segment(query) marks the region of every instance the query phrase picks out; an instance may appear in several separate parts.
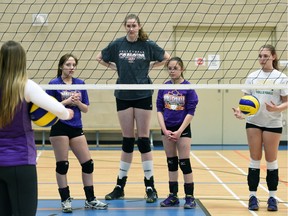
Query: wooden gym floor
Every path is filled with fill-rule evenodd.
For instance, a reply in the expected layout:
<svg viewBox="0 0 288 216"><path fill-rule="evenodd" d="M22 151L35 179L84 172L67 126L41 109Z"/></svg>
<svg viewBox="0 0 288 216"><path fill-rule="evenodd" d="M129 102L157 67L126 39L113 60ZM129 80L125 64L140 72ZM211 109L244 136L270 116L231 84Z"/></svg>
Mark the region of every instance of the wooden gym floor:
<svg viewBox="0 0 288 216"><path fill-rule="evenodd" d="M261 176L260 183L257 194L260 201L260 209L256 212L248 211L247 206L249 193L246 179L247 177L247 167L249 163L249 153L247 149L240 150L235 148L229 150L205 148L200 150L194 149L192 144L191 151L191 163L193 168L195 187L195 196L197 200L197 209L183 210L184 199L182 174L179 175L179 189L180 207L164 208L159 207L159 203L168 195L168 178L165 153L161 147L154 147L153 153L154 157L154 172L155 184L159 197L158 203L146 204L144 200L144 187L142 166L139 152L135 148L133 163L129 172L127 183L125 190L125 200L107 201L110 204L108 210L86 210L83 208L85 199L81 177L81 167L72 152L70 152L70 167L68 173L68 179L72 197L74 198L72 205L75 210L70 215L83 215L128 216L137 214L137 216L146 215L160 216L209 215L257 215L261 216L272 215L287 215L288 209L287 152L287 146L279 151L278 159L279 165L279 183L277 195L279 203L279 208L278 212L268 212L266 206L268 195L266 183L266 166L263 157L261 165ZM37 216L48 216L68 215L61 212L60 203L55 175L55 161L53 152L49 146L38 148L38 181L39 199ZM118 171L120 155L121 151L119 147L101 147L95 148L91 147L91 154L94 161L94 186L95 194L99 200L103 200L105 195L110 192L114 188Z"/></svg>

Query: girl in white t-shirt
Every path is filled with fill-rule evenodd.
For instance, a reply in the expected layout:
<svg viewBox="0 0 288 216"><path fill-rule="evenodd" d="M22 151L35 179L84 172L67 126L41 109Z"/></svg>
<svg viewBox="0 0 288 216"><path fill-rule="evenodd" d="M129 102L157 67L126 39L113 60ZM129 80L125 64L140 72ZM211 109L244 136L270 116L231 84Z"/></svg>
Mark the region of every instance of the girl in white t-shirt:
<svg viewBox="0 0 288 216"><path fill-rule="evenodd" d="M257 89L249 89L241 90L246 94L250 94L258 98L260 105L259 111L255 115L247 117L246 124L246 130L250 154L250 161L247 179L250 193L248 209L254 211L259 209L259 201L256 196L257 187L258 187L260 179L260 164L262 156L262 145L264 146L264 150L267 167L267 174L266 179L269 195L267 211L278 211L277 200L275 199L279 179L278 170L277 154L282 132L282 112L288 108L288 88L283 89L267 89L263 90ZM278 66L278 61L275 49L272 45L265 45L260 48L258 59L261 66L261 69L251 73L247 78L245 84L265 84L269 85L274 84L288 84L288 80L287 76L279 71ZM244 118L239 109L240 108L233 108L235 116L240 119Z"/></svg>

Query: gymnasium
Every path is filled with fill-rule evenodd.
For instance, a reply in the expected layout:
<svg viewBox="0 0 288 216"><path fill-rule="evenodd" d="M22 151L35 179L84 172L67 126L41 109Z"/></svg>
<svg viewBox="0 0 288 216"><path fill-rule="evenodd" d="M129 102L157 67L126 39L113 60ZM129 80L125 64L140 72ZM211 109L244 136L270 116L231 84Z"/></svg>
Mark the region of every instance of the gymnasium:
<svg viewBox="0 0 288 216"><path fill-rule="evenodd" d="M49 81L56 77L58 58L67 53L73 53L79 60L75 75L85 81L85 85L78 87L88 90L90 104L88 113L83 114L83 129L89 144L89 148L94 162L94 186L97 199L105 201L104 197L114 186L119 167L122 136L117 114L114 93L114 89L154 89L152 119L150 127L150 141L153 152L154 176L159 198L156 203L147 204L144 199L143 174L139 152L135 150L133 161L125 190L125 199L106 201L109 205L108 210L93 210L84 208L84 197L79 164L73 153L69 159L70 165L68 177L71 187L71 195L73 199L73 211L70 215L126 216L135 215L174 216L197 215L260 215L287 215L288 207L288 161L287 150L288 130L287 125L288 119L287 110L283 112L283 131L278 153L279 175L279 183L277 192L278 212L268 212L266 207L268 192L266 181L266 166L264 155L261 162L260 184L257 191L260 202L260 210L251 212L247 208L249 193L247 183L247 174L250 157L246 137L245 122L235 118L232 108L237 107L240 99L243 95L242 89L252 88L244 84L247 75L259 68L258 57L259 48L266 43L276 47L279 60L280 71L288 75L287 62L287 0L131 0L72 0L68 1L52 0L6 0L0 2L0 45L9 40L19 41L27 52L27 67L29 77L45 89L72 89L76 87L47 85ZM164 88L163 83L170 78L164 66L150 71L151 85L116 85L117 72L100 65L96 60L96 55L112 41L124 35L123 19L130 13L137 14L150 40L154 41L171 55L181 57L185 64L184 78L193 84L189 87L197 91L199 102L191 125L192 139L190 157L195 183L195 195L197 207L191 210L183 209L184 196L182 176L179 176L179 188L180 207L160 208L160 202L168 196L168 178L166 158L161 139L161 131L157 120L156 105L157 90ZM61 205L55 175L55 159L49 139L50 128L33 125L37 142L38 200L37 216L48 216L68 215L61 212ZM253 86L257 89L282 89L288 87L272 84L265 86Z"/></svg>

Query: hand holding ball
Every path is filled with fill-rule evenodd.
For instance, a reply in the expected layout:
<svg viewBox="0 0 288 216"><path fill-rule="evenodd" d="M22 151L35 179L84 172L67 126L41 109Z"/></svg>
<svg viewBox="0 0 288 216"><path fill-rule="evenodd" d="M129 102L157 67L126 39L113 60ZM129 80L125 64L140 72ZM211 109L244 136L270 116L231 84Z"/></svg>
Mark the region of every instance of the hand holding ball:
<svg viewBox="0 0 288 216"><path fill-rule="evenodd" d="M32 103L31 107L29 111L32 122L38 126L43 127L49 127L53 125L59 120L57 116L52 113L47 111Z"/></svg>
<svg viewBox="0 0 288 216"><path fill-rule="evenodd" d="M255 115L258 111L260 106L260 104L258 100L255 96L251 95L245 95L240 99L239 104L239 108L242 113L249 116L251 115Z"/></svg>

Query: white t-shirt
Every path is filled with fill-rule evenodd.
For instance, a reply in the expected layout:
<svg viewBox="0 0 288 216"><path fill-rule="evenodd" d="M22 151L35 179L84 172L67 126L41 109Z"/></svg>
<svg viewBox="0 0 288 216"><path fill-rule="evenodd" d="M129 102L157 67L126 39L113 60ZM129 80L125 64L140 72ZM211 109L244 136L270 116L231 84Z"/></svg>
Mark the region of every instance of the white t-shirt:
<svg viewBox="0 0 288 216"><path fill-rule="evenodd" d="M266 89L262 90L258 89L243 89L242 91L247 94L250 94L254 96L259 100L260 106L259 111L255 115L247 117L247 122L261 127L274 128L278 127L282 127L282 112L270 112L266 110L265 102L267 103L271 103L271 100L274 104L278 105L282 103L280 96L288 96L288 77L283 73L275 69L271 72L265 72L262 70L258 70L250 74L246 79L245 84L253 84L257 85L264 84L270 85L273 84L277 85L278 84L287 84L287 88L283 89Z"/></svg>
<svg viewBox="0 0 288 216"><path fill-rule="evenodd" d="M44 109L54 114L61 119L65 120L69 118L69 113L67 109L60 103L49 95L37 84L33 81L29 79L28 80L25 86L24 95L25 99L27 102L31 102Z"/></svg>

